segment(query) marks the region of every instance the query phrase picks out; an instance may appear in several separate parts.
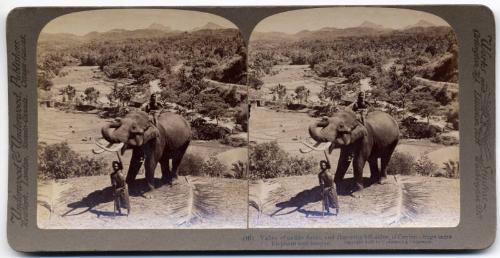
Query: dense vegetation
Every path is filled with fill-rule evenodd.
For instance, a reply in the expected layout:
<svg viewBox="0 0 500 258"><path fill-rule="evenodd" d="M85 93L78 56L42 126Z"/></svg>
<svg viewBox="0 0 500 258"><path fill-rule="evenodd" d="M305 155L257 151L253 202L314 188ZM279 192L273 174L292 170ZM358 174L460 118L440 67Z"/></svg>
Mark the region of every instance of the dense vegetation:
<svg viewBox="0 0 500 258"><path fill-rule="evenodd" d="M250 145L249 154L250 152L249 163L249 167L251 174L249 178L254 179L260 179L281 177L285 176L304 175L318 173L318 163L311 158L292 156L282 149L280 147L277 142L270 142L253 145Z"/></svg>
<svg viewBox="0 0 500 258"><path fill-rule="evenodd" d="M38 143L38 169L39 177L46 179L62 179L74 177L109 174L108 165L102 158L98 158L83 156L79 154L70 148L67 142L46 145L45 143Z"/></svg>
<svg viewBox="0 0 500 258"><path fill-rule="evenodd" d="M318 96L320 100L334 106L324 109L331 112L338 109L337 104L349 93L358 92L361 79L368 79L371 88L369 100L378 108L383 108L400 120L416 114L428 122L424 123L411 118L402 124L405 137L416 138L425 138L434 137L439 131L429 125L431 117L439 117L447 122L454 129L458 129L458 88L456 84L458 80L458 49L457 40L451 27L415 27L415 28L337 37L330 35L328 31L317 33L311 33L306 37L300 37L299 33L292 38L267 37L261 36L250 43L249 68L249 81L252 88L259 89L262 85L262 77L273 74L273 66L281 64L308 65L315 77L326 82ZM308 97L304 90L296 88L294 98L297 104L303 104ZM278 86L274 90L279 100L287 98L286 93L280 92ZM320 115L328 115L327 112Z"/></svg>
<svg viewBox="0 0 500 258"><path fill-rule="evenodd" d="M459 167L459 162L450 160L450 161L445 162L439 166L431 161L426 155L421 156L418 160L413 156L407 153L399 152L396 151L393 155L389 164L387 168L387 173L390 175L416 175L436 177L456 178L460 178Z"/></svg>
<svg viewBox="0 0 500 258"><path fill-rule="evenodd" d="M400 73L411 66L415 69L414 73L426 78L442 81L457 82L457 61L452 59L445 72L431 67L432 62L448 58L451 54L456 60L457 50L457 41L451 28L445 27L431 27L398 31L377 35L367 35L333 38L321 38L311 37L288 41L264 40L251 41L251 53L249 61L250 72L260 77L271 72L272 65L281 64L308 64L320 77L344 77L353 83L359 79L372 76L377 77L384 70L382 66L392 60L396 69Z"/></svg>
<svg viewBox="0 0 500 258"><path fill-rule="evenodd" d="M69 65L98 66L104 73L108 79L128 79L134 83L126 85L116 85L112 94L108 97L112 100L126 105L133 95L145 91L144 85L153 80L158 79L164 92L161 95L163 100L179 104L188 108L206 112L211 117L216 119L224 115L224 110L213 110L207 106L234 107L238 105L233 96L216 94L204 92L207 86L203 79L210 79L225 83L246 84L246 49L238 30L234 29L220 29L164 34L156 37L153 31L143 36L113 39L104 33L100 36L95 34L90 40L84 37L79 41L73 37L71 42L65 44L57 42L58 37L42 37L38 47L38 87L45 90L49 90L53 84L51 80L61 72L62 67Z"/></svg>

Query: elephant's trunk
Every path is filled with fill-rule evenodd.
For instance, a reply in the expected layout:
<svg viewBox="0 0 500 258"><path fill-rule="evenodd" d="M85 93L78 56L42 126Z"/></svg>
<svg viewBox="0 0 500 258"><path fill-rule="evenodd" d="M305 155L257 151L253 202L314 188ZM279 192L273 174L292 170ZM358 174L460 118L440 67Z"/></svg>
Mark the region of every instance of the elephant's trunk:
<svg viewBox="0 0 500 258"><path fill-rule="evenodd" d="M114 135L114 131L116 127L116 125L110 123L101 128L102 137L103 136L108 142L113 143L117 143L122 142Z"/></svg>
<svg viewBox="0 0 500 258"><path fill-rule="evenodd" d="M326 137L323 133L322 131L323 127L324 127L322 122L318 123L316 123L310 126L309 129L309 133L310 135L315 141L320 142L326 142L330 141L330 137Z"/></svg>

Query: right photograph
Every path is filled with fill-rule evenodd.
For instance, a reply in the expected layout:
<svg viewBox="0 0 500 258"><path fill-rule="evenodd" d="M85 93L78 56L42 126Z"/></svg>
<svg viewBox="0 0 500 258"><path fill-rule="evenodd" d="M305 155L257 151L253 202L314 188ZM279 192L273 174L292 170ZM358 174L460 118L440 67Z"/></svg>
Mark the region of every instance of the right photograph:
<svg viewBox="0 0 500 258"><path fill-rule="evenodd" d="M249 228L267 228L454 227L459 224L460 216L458 43L452 27L444 20L430 13L405 9L368 7L337 7L305 9L279 13L262 20L255 28L250 38L248 51L249 117Z"/></svg>

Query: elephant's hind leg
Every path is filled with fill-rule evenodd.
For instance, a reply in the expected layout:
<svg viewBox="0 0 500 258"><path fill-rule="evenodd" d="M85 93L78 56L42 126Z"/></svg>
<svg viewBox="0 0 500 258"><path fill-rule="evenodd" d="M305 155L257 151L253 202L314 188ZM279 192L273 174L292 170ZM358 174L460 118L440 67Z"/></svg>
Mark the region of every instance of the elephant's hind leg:
<svg viewBox="0 0 500 258"><path fill-rule="evenodd" d="M378 158L372 158L368 161L369 163L369 165L371 174L370 179L371 183L374 183L379 181L381 177L380 172L378 166Z"/></svg>
<svg viewBox="0 0 500 258"><path fill-rule="evenodd" d="M396 147L398 142L397 141L391 145L384 154L381 158L381 169L379 182L380 184L384 184L387 183L387 168L393 153Z"/></svg>
<svg viewBox="0 0 500 258"><path fill-rule="evenodd" d="M169 183L170 181L170 174L171 174L169 162L170 158L167 154L168 153L164 153L164 154L160 160L161 169L162 175L161 180L163 184L165 183Z"/></svg>
<svg viewBox="0 0 500 258"><path fill-rule="evenodd" d="M177 170L185 154L190 142L188 141L176 151L173 156L172 165L172 173L171 180L173 181L177 179Z"/></svg>

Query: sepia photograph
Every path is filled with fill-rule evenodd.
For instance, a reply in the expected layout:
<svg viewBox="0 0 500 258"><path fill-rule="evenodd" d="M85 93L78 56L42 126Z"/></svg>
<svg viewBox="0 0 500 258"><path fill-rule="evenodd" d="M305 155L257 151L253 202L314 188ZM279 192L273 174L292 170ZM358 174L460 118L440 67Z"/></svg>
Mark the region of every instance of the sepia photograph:
<svg viewBox="0 0 500 258"><path fill-rule="evenodd" d="M247 168L248 131L247 51L244 40L235 25L222 17L203 12L161 9L102 9L76 12L58 17L49 22L40 33L37 46L38 110L38 173L37 226L43 229L156 229L182 228L247 228L248 193Z"/></svg>
<svg viewBox="0 0 500 258"><path fill-rule="evenodd" d="M248 49L248 77L250 110L249 131L249 228L315 228L456 227L460 220L458 45L456 35L448 23L439 17L425 12L393 8L365 7L336 7L295 10L276 14L263 19L252 32Z"/></svg>

